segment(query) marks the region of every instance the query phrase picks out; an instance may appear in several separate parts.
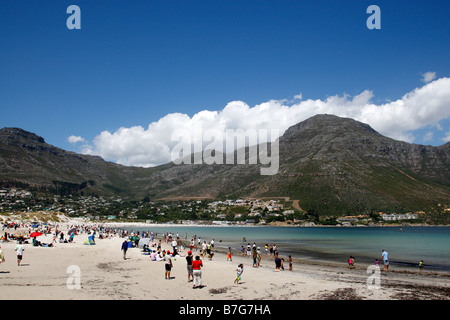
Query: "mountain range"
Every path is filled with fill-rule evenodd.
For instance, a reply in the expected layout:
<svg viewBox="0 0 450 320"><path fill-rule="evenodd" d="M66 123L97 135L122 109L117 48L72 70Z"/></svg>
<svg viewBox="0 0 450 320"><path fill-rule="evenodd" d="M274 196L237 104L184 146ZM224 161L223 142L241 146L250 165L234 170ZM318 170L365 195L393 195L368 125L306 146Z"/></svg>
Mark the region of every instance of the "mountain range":
<svg viewBox="0 0 450 320"><path fill-rule="evenodd" d="M421 210L439 204L450 205L450 142L440 146L428 146L397 141L380 134L366 124L351 119L328 115L317 115L288 128L279 139L279 169L276 175L260 175L261 165L215 164L179 164L170 163L150 168L124 166L104 160L100 157L75 153L47 144L42 137L19 128L0 128L0 180L4 183L23 183L33 188L88 194L107 195L117 195L138 199L148 196L152 199L174 199L207 198L211 199L281 197L297 200L300 207L306 211L319 214L336 215L382 210L391 211ZM250 150L246 149L247 158Z"/></svg>

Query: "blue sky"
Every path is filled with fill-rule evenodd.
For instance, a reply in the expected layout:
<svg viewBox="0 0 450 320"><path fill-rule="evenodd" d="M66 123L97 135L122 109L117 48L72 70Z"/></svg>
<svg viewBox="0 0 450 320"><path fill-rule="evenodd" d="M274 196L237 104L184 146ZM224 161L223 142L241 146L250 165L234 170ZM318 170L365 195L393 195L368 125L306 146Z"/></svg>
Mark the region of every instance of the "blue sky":
<svg viewBox="0 0 450 320"><path fill-rule="evenodd" d="M79 151L81 145L68 143L67 138L72 135L83 137L89 145L103 131L114 132L121 127L147 126L172 113L182 113L191 117L202 110L219 111L233 101L243 101L251 107L272 100L290 99L301 93L302 99L325 100L331 96L356 96L367 90L373 93L371 103L379 105L402 98L406 94L425 85L422 79L425 72L435 72L437 79L450 77L450 2L446 0L420 1L339 0L327 1L265 0L143 1L62 1L2 1L0 8L0 127L20 127L43 136L49 143L68 150ZM450 121L448 116L413 130L414 142L437 145L444 144L443 138L449 131ZM67 6L77 4L81 10L81 30L69 30L66 26ZM381 8L381 30L368 30L366 8L373 3Z"/></svg>

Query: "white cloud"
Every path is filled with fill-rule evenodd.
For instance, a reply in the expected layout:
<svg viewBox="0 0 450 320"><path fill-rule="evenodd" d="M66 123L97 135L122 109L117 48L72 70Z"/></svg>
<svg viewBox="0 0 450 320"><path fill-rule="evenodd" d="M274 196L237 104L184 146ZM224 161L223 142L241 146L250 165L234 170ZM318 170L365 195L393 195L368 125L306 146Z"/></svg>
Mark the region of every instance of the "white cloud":
<svg viewBox="0 0 450 320"><path fill-rule="evenodd" d="M445 143L450 141L450 131L446 132L445 138L444 136L442 139L442 141L446 142Z"/></svg>
<svg viewBox="0 0 450 320"><path fill-rule="evenodd" d="M293 125L317 114L332 114L343 117L348 117L368 124L383 135L396 139L410 142L414 141L413 131L428 126L437 126L439 121L450 117L450 78L440 78L410 92L406 94L400 99L377 105L371 102L374 95L372 91L366 90L353 97L348 94L331 96L323 100L319 99L315 100L311 99L303 100L303 96L297 95L294 100L271 100L251 107L242 101L230 101L221 111L212 111L206 110L199 112L191 117L180 113L169 114L155 122L150 123L147 128L139 126L127 128L121 128L114 132L104 131L95 137L91 145L87 144L82 146L82 153L98 155L105 159L115 161L123 165L151 166L171 162L171 150L177 142L171 141L171 135L176 129L194 132L195 128L202 128L203 132L209 129L215 129L223 132L227 129L279 129L280 134ZM201 141L201 136L196 138Z"/></svg>
<svg viewBox="0 0 450 320"><path fill-rule="evenodd" d="M428 83L432 81L436 78L436 72L427 72L423 74L422 73L423 79L421 80L425 83Z"/></svg>
<svg viewBox="0 0 450 320"><path fill-rule="evenodd" d="M74 144L78 143L79 142L85 142L85 139L80 136L76 136L72 135L67 139L69 143Z"/></svg>
<svg viewBox="0 0 450 320"><path fill-rule="evenodd" d="M430 132L427 132L423 138L423 142L426 142L432 140L433 136L433 132L432 131L428 131Z"/></svg>
<svg viewBox="0 0 450 320"><path fill-rule="evenodd" d="M294 96L295 101L296 100L302 100L303 98L302 93L300 93Z"/></svg>

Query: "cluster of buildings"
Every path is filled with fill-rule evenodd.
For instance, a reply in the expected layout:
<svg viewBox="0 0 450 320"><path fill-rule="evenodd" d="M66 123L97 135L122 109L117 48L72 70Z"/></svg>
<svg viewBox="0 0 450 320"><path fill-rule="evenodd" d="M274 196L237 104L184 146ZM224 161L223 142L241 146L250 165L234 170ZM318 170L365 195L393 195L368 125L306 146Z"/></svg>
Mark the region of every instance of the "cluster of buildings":
<svg viewBox="0 0 450 320"><path fill-rule="evenodd" d="M155 202L145 201L131 201L117 197L70 196L50 195L34 195L29 191L17 188L2 188L0 192L0 212L6 212L19 211L23 212L40 211L60 212L72 216L84 217L98 220L107 219L111 220L122 219L143 219L149 222L167 222L168 218L176 220L180 223L188 224L198 223L200 219L209 224L228 224L232 223L245 224L265 223L267 221L290 221L295 224L308 225L314 226L314 222L297 220L299 216L288 202L272 199L268 200L256 199L233 199L210 201L201 200L181 201L159 201ZM373 225L379 222L412 222L420 218L426 212L416 212L397 214L379 212L376 219L368 215L331 217L332 223L342 226L363 225ZM446 212L450 212L450 208L445 208Z"/></svg>
<svg viewBox="0 0 450 320"><path fill-rule="evenodd" d="M13 188L8 189L0 189L0 212L8 210L16 209L17 207L21 208L26 205L26 200L32 198L32 193L26 190L19 189Z"/></svg>
<svg viewBox="0 0 450 320"><path fill-rule="evenodd" d="M26 190L12 188L10 189L0 189L0 198L5 199L10 199L15 198L13 199L20 198L18 199L28 198L32 197L32 193Z"/></svg>
<svg viewBox="0 0 450 320"><path fill-rule="evenodd" d="M295 210L284 210L284 205L278 200L269 200L265 201L260 199L248 199L244 200L240 199L232 200L229 199L224 201L214 201L208 204L209 210L214 213L227 211L227 207L248 207L248 213L235 213L234 217L238 219L245 215L249 217L259 217L263 216L270 217L293 214ZM226 217L226 213L220 213L216 215L216 218L223 219Z"/></svg>
<svg viewBox="0 0 450 320"><path fill-rule="evenodd" d="M35 195L31 192L26 190L13 188L0 189L0 212L19 211L25 212L36 211L46 211L59 212L71 215L76 215L80 216L84 215L88 215L94 211L97 212L100 210L107 210L116 202L122 202L122 198L112 198L108 199L101 197L94 197L90 196L82 197L78 197L54 195Z"/></svg>

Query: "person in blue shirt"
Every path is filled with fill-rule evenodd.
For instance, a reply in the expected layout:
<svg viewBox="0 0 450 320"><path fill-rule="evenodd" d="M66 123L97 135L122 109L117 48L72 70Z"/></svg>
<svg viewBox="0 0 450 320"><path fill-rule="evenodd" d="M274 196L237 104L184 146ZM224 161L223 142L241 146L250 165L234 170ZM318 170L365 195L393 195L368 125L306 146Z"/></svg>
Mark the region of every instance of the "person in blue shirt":
<svg viewBox="0 0 450 320"><path fill-rule="evenodd" d="M389 263L388 256L388 252L383 249L382 252L382 256L384 267L384 271L388 271Z"/></svg>
<svg viewBox="0 0 450 320"><path fill-rule="evenodd" d="M122 242L122 246L121 248L123 251L123 259L126 260L126 254L128 247L128 245L127 240L124 240L123 244Z"/></svg>

